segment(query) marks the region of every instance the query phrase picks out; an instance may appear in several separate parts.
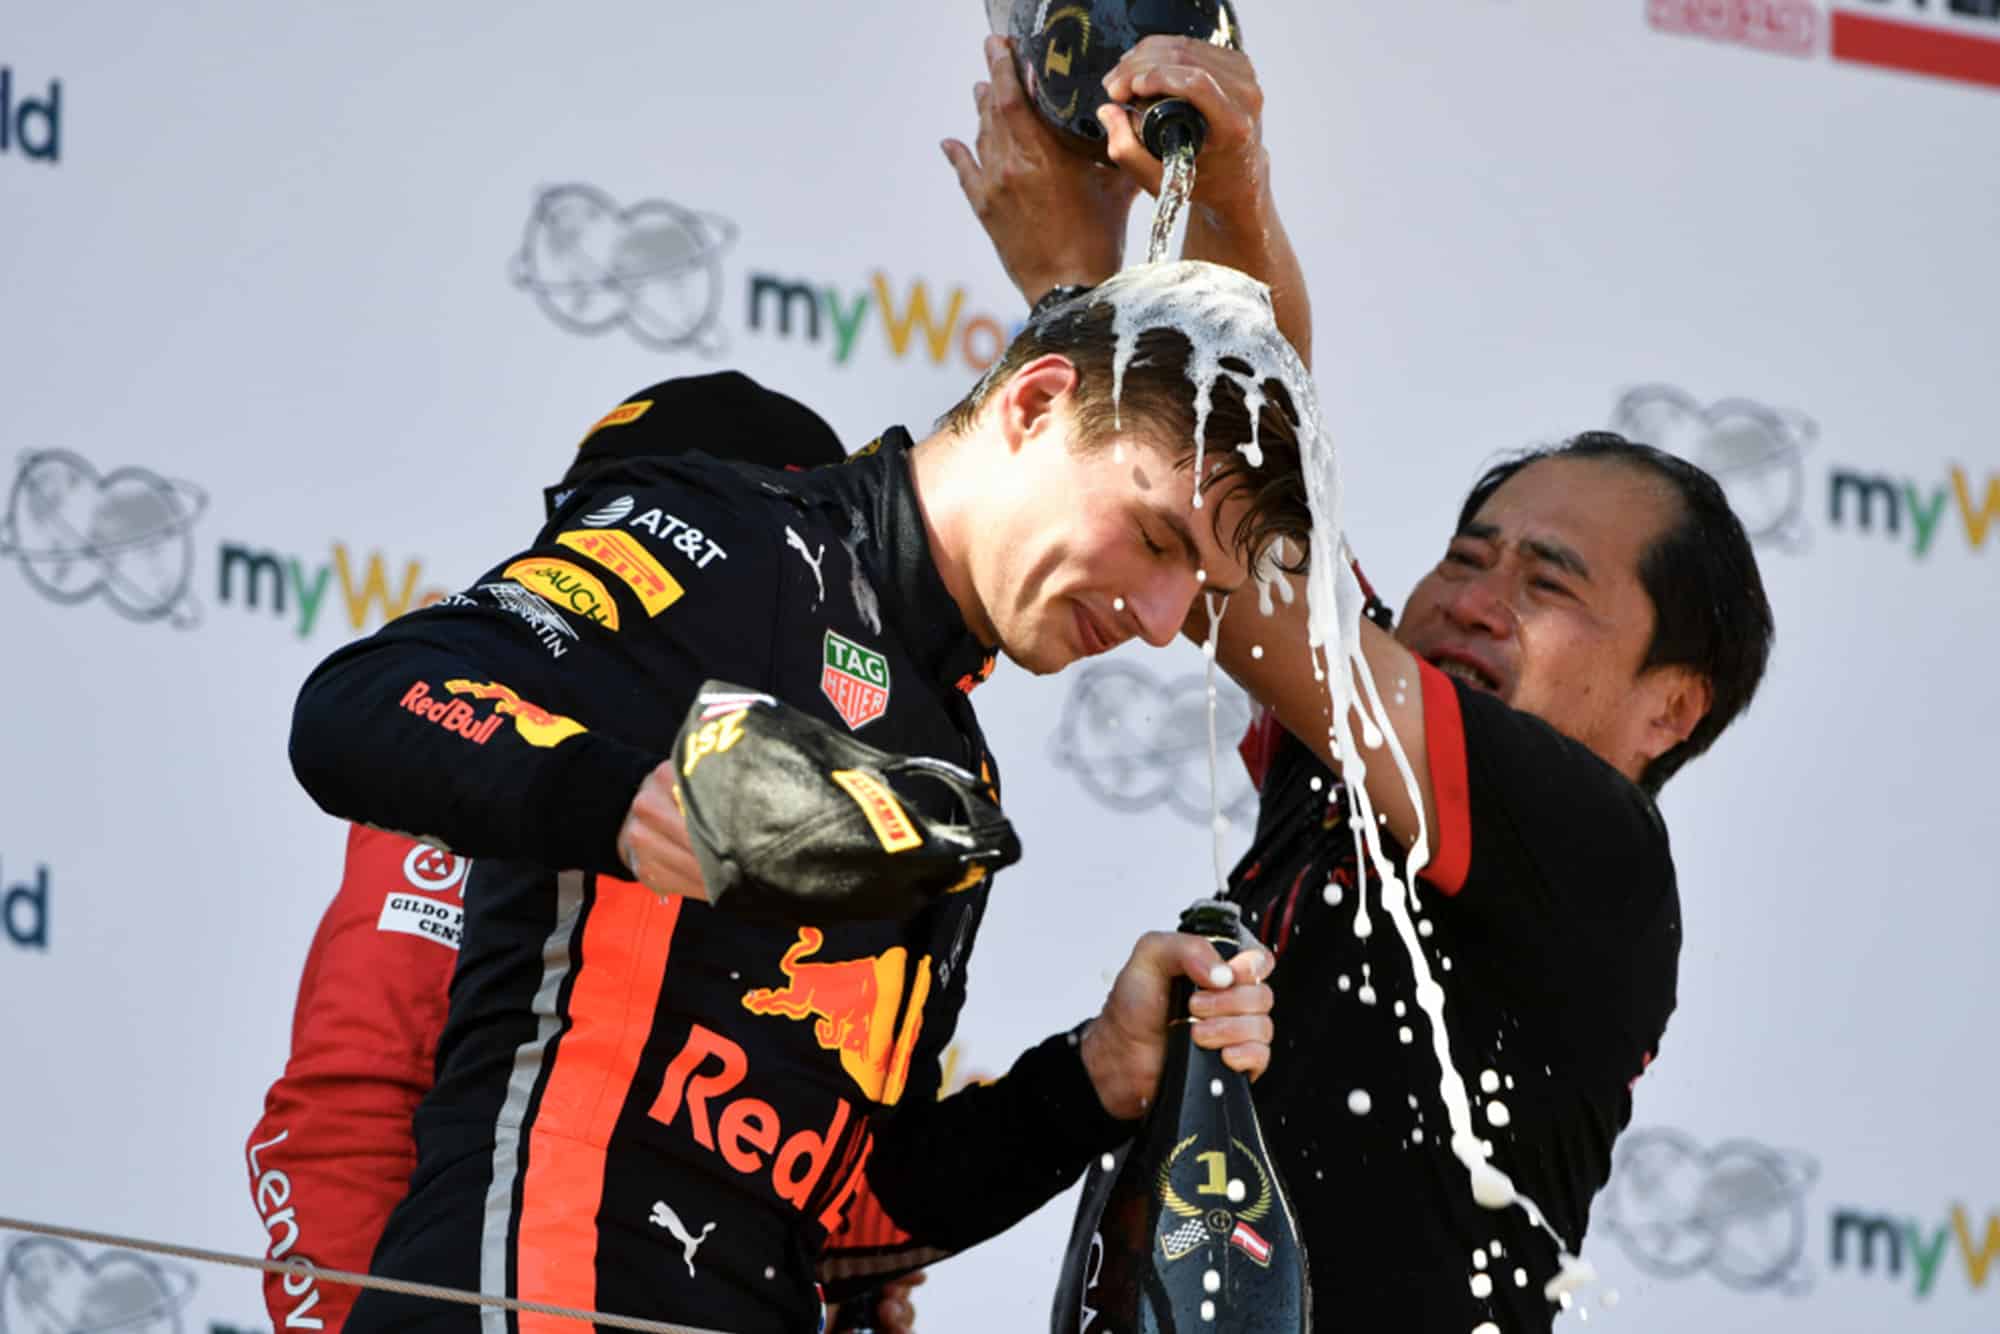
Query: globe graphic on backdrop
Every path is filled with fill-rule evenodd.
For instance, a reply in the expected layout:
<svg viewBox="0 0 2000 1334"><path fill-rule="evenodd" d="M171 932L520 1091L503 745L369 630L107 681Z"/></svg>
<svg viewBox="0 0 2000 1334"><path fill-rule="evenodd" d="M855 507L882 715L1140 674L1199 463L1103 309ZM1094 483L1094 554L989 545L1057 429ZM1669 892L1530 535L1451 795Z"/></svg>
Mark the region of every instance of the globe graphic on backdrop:
<svg viewBox="0 0 2000 1334"><path fill-rule="evenodd" d="M1817 1176L1817 1165L1803 1155L1782 1152L1747 1141L1730 1141L1707 1151L1678 1131L1652 1129L1629 1132L1616 1148L1614 1172L1597 1205L1606 1232L1620 1241L1635 1264L1657 1276L1675 1278L1703 1271L1739 1289L1797 1288L1808 1282L1803 1267L1806 1234L1805 1193Z"/></svg>
<svg viewBox="0 0 2000 1334"><path fill-rule="evenodd" d="M181 1334L181 1313L195 1289L195 1275L182 1267L162 1265L129 1252L109 1252L92 1259L67 1242L49 1238L31 1238L13 1244L0 1267L0 1334Z"/></svg>
<svg viewBox="0 0 2000 1334"><path fill-rule="evenodd" d="M0 518L0 558L14 558L31 585L48 598L67 605L102 596L127 618L144 621L164 619L184 629L196 622L199 610L189 591L194 561L193 524L205 506L207 497L190 483L169 481L141 468L121 468L101 476L85 458L59 449L24 456Z"/></svg>
<svg viewBox="0 0 2000 1334"><path fill-rule="evenodd" d="M623 210L605 193L583 184L550 188L538 195L523 241L512 262L512 281L534 295L539 306L560 325L580 333L601 333L623 325L640 342L661 349L688 347L712 354L722 347L717 321L722 295L721 255L736 236L736 226L727 219L652 199Z"/></svg>
<svg viewBox="0 0 2000 1334"><path fill-rule="evenodd" d="M1816 437L1817 426L1804 416L1776 411L1752 400L1737 398L1704 405L1683 391L1668 385L1646 385L1625 392L1613 413L1612 428L1634 440L1674 453L1700 466L1716 478L1751 540L1798 549L1808 540L1803 511L1805 484L1804 452Z"/></svg>
<svg viewBox="0 0 2000 1334"><path fill-rule="evenodd" d="M1067 698L1059 726L1049 745L1053 762L1072 771L1094 799L1115 810L1137 812L1165 803L1190 822L1205 823L1209 820L1208 728L1205 679L1199 675L1168 682L1131 663L1113 661L1090 665L1079 676ZM1219 809L1233 820L1245 814L1256 798L1241 765L1234 762L1233 747L1251 718L1249 700L1233 682L1218 678L1216 709Z"/></svg>

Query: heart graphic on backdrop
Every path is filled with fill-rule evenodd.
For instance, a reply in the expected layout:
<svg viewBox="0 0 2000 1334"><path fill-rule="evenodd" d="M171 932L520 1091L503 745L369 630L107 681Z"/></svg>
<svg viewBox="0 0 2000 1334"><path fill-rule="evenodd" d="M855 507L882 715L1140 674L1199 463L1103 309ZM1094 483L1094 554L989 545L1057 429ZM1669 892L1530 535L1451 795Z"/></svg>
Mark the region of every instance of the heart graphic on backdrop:
<svg viewBox="0 0 2000 1334"><path fill-rule="evenodd" d="M1776 410L1744 398L1728 398L1706 405L1680 389L1662 383L1633 388L1622 395L1612 415L1612 428L1631 439L1654 446L1692 461L1716 477L1753 542L1770 542L1794 551L1803 549L1809 537L1803 514L1805 482L1803 454L1817 437L1817 426L1803 415Z"/></svg>
<svg viewBox="0 0 2000 1334"><path fill-rule="evenodd" d="M196 1288L195 1275L185 1268L166 1266L131 1252L107 1251L92 1259L66 1240L27 1236L12 1243L0 1264L0 1334L181 1334L181 1313Z"/></svg>
<svg viewBox="0 0 2000 1334"><path fill-rule="evenodd" d="M205 494L189 483L169 481L141 468L123 467L101 475L89 461L66 450L32 452L22 459L0 519L0 557L16 558L31 585L54 602L72 604L102 596L122 615L137 621L166 620L180 629L197 624L200 610L189 589L194 562L193 525L207 503Z"/></svg>

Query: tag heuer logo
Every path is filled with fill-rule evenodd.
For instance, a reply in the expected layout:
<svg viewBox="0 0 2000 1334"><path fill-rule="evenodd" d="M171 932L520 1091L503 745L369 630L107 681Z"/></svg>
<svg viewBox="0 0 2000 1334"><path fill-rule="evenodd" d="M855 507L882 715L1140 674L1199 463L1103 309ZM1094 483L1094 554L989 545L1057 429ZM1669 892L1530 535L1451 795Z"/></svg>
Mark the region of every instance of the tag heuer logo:
<svg viewBox="0 0 2000 1334"><path fill-rule="evenodd" d="M851 730L856 730L884 714L890 695L890 676L886 657L828 629L824 641L824 665L821 690Z"/></svg>

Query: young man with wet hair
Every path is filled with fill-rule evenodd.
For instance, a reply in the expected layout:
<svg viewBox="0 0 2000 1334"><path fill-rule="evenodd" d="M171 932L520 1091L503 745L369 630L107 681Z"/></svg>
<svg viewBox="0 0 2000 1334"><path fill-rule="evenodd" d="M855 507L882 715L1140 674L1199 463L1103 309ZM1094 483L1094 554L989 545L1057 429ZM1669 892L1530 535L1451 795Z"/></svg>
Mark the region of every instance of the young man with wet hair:
<svg viewBox="0 0 2000 1334"><path fill-rule="evenodd" d="M984 879L930 902L908 920L798 925L746 919L704 904L675 796L672 739L706 678L768 693L881 749L947 760L999 786L969 697L1002 653L1034 672L1054 671L1133 637L1170 642L1203 586L1240 587L1271 535L1304 536L1302 490L1264 478L1298 470L1290 420L1277 393L1262 411L1263 474L1231 462L1196 481L1186 431L1194 386L1167 371L1128 378L1113 422L1078 402L1102 401L1118 283L1036 321L969 409L919 443L896 427L841 466L788 476L693 456L632 458L595 472L563 498L535 542L441 605L410 614L326 660L303 688L291 733L294 770L315 801L342 818L412 832L475 861L466 883L464 932L432 1088L416 1114L418 1165L374 1257L374 1272L547 1303L757 1334L805 1334L821 1317L813 1263L825 1237L860 1207L877 1223L872 1253L849 1258L854 1280L971 1244L1037 1207L1124 1133L1159 1077L1170 981L1187 975L1213 997L1194 1037L1237 1069L1260 1069L1271 1033L1258 951L1222 966L1206 942L1162 932L1141 938L1097 1021L1031 1048L1004 1079L936 1101L940 1062L964 999L968 954L992 886ZM366 1292L347 1329L472 1329L470 1308ZM558 654L545 615L523 616L520 588L556 607ZM1216 409L1249 427L1240 390L1223 384ZM1164 367L1177 353L1167 337L1145 348Z"/></svg>
<svg viewBox="0 0 2000 1334"><path fill-rule="evenodd" d="M1471 490L1440 563L1416 585L1399 622L1370 594L1358 645L1409 767L1408 781L1387 749L1368 749L1364 786L1399 880L1409 875L1405 851L1422 841L1414 946L1441 987L1451 1051L1472 1092L1469 1153L1508 1174L1573 1251L1582 1244L1591 1196L1608 1178L1613 1140L1631 1117L1631 1088L1655 1052L1675 1002L1681 916L1667 833L1654 799L1665 780L1708 747L1751 700L1768 659L1773 621L1747 537L1712 477L1677 458L1606 433L1589 433L1492 467ZM1543 1288L1559 1267L1555 1244L1518 1209L1480 1208L1446 1120L1426 996L1361 845L1363 816L1330 741L1330 700L1309 651L1304 598L1266 615L1240 598L1219 629L1218 659L1266 708L1242 747L1262 795L1255 841L1229 883L1258 937L1276 954L1277 1038L1256 1098L1303 1231L1317 1310L1338 1325L1458 1334L1473 1328L1549 1329L1556 1307ZM1132 181L1065 155L1023 100L1003 43L989 43L977 146L945 145L970 202L1030 302L1051 285L1095 282L1116 266L1133 185L1157 188L1159 172L1116 107L1105 112L1110 152ZM1247 57L1194 42L1142 41L1106 82L1114 100L1187 96L1212 124L1190 212L1188 254L1229 260L1272 283L1285 330L1303 354L1310 342L1303 281L1276 213L1259 127L1263 99ZM1196 607L1187 633L1207 638L1207 615Z"/></svg>

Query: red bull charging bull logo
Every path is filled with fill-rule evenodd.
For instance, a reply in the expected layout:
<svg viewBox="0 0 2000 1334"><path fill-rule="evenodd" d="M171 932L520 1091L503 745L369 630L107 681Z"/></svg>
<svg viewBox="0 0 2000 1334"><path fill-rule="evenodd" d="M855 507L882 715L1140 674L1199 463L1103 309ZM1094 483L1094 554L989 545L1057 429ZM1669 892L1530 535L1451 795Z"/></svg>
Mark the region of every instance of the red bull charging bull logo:
<svg viewBox="0 0 2000 1334"><path fill-rule="evenodd" d="M797 942L787 950L778 965L788 980L783 988L758 988L743 995L742 1005L753 1014L815 1020L813 1034L821 1048L838 1053L843 1069L870 1099L884 1105L895 1105L905 1088L931 981L931 957L925 954L916 966L901 1032L896 1029L897 1013L902 1006L908 952L899 945L878 956L842 961L806 961L824 944L824 933L816 927L800 927Z"/></svg>

